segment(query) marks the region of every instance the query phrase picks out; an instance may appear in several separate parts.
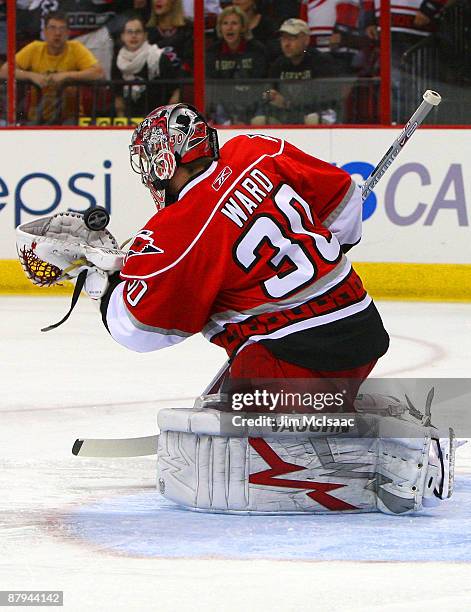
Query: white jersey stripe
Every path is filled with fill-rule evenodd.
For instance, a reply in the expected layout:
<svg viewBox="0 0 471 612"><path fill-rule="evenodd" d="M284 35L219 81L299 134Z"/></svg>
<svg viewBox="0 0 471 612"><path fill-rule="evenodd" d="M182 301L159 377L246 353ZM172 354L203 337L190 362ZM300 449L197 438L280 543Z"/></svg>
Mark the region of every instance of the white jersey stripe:
<svg viewBox="0 0 471 612"><path fill-rule="evenodd" d="M146 352L158 350L178 343L184 340L187 336L174 335L167 333L164 334L137 328L133 322L126 307L124 302L123 291L125 284L124 282L117 285L110 298L106 315L106 320L110 334L118 343L133 351L140 352Z"/></svg>

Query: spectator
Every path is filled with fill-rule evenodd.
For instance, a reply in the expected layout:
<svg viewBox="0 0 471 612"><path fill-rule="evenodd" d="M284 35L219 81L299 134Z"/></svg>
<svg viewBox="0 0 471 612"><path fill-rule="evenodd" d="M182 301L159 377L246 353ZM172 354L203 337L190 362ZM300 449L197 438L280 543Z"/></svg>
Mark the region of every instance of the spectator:
<svg viewBox="0 0 471 612"><path fill-rule="evenodd" d="M76 88L68 87L63 92L59 91L70 81L87 81L101 79L104 75L103 69L98 61L88 49L80 42L68 40L67 16L59 12L47 14L45 25L45 41L35 41L29 44L18 52L15 57L15 79L30 81L39 87L42 93L40 109L36 108L38 101L37 91L33 91L28 119L32 122L40 121L44 123L49 123L58 119L61 123L69 122L78 115ZM0 77L6 78L8 71L6 62L0 69Z"/></svg>
<svg viewBox="0 0 471 612"><path fill-rule="evenodd" d="M193 25L184 15L182 4L182 0L152 0L151 16L147 24L148 34L148 39L150 44L156 44L165 51L175 68L182 70L185 74L191 74L192 69L193 47Z"/></svg>
<svg viewBox="0 0 471 612"><path fill-rule="evenodd" d="M208 50L206 56L206 74L209 79L223 79L230 82L214 87L213 96L208 86L210 115L215 123L221 124L246 123L248 117L253 116L259 94L251 101L254 95L254 87L248 83L239 83L242 80L266 77L267 65L265 49L261 43L252 39L245 13L237 7L231 6L224 9L218 17L217 26L217 33L220 40L212 45Z"/></svg>
<svg viewBox="0 0 471 612"><path fill-rule="evenodd" d="M158 106L177 103L180 98L180 92L177 86L166 83L159 83L160 79L167 80L176 79L178 75L176 70L167 56L157 45L150 45L147 40L144 22L139 16L131 16L126 19L121 37L123 45L117 56L112 78L133 81L143 81L143 85L136 84L122 87L122 95L115 96L115 107L117 116L140 117L146 116L150 110Z"/></svg>
<svg viewBox="0 0 471 612"><path fill-rule="evenodd" d="M252 38L248 25L246 14L238 7L233 6L225 8L220 14L217 23L217 35L220 40L210 47L206 56L206 74L208 78L233 79L239 79L262 78L266 76L267 64L265 49L263 45Z"/></svg>
<svg viewBox="0 0 471 612"><path fill-rule="evenodd" d="M119 2L112 0L18 0L24 10L17 11L19 22L20 37L26 42L38 37L45 39L45 21L49 13L59 10L67 14L70 39L79 41L87 47L98 60L104 69L106 79L110 79L114 46L114 42L110 31L117 16L117 5L122 4L127 6L128 2ZM138 3L141 0L134 0L134 4Z"/></svg>
<svg viewBox="0 0 471 612"><path fill-rule="evenodd" d="M251 122L255 124L266 123L320 123L331 123L335 121L335 113L330 109L316 107L312 99L312 93L315 89L312 84L312 79L335 76L335 65L330 57L314 49L308 50L310 39L308 24L302 20L293 18L285 21L279 30L281 41L282 54L269 69L269 77L277 80L276 85L265 92L263 97L266 105L264 114L255 117ZM304 87L302 82L307 82L309 87ZM279 90L283 84L284 94Z"/></svg>

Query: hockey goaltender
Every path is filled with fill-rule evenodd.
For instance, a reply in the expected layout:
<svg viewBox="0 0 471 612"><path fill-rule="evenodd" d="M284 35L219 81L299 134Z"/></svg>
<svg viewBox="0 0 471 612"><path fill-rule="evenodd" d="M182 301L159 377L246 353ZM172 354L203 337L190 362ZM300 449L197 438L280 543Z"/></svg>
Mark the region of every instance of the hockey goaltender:
<svg viewBox="0 0 471 612"><path fill-rule="evenodd" d="M356 435L250 431L243 427L226 431L227 412L219 409L216 394L223 381L271 380L308 381L325 392L338 392L335 380L341 379L353 398L390 342L377 309L345 255L361 238L362 195L347 172L311 156L277 137L250 133L232 138L219 150L217 133L196 109L184 103L156 108L135 130L130 147L131 164L154 199L158 211L137 234L125 255L107 229L94 228L78 213L62 213L18 227L18 252L26 274L37 284L51 284L65 278L77 278L77 285L99 302L104 325L117 343L137 352L153 351L171 346L198 332L227 352L230 363L193 409L164 409L159 412L158 461L158 485L162 494L181 505L208 511L278 513L383 512L398 514L411 513L451 494L453 477L453 435L440 437L428 418L395 399L378 396L354 401Z"/></svg>

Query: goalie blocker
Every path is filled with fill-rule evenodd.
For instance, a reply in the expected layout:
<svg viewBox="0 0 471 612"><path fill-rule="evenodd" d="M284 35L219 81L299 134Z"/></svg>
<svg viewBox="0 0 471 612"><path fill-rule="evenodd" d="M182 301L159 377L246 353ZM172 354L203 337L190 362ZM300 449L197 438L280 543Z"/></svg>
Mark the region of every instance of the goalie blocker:
<svg viewBox="0 0 471 612"><path fill-rule="evenodd" d="M285 432L261 437L256 434L249 436L242 430L239 435L221 435L221 420L233 416L208 407L188 409L164 409L159 412L158 463L157 483L161 494L176 503L196 510L232 513L283 513L382 512L390 514L405 514L418 511L452 495L455 443L451 428L448 437L438 438L435 428L429 424L427 416L422 417L397 400L386 396L371 396L355 401L356 435L313 433L304 434Z"/></svg>

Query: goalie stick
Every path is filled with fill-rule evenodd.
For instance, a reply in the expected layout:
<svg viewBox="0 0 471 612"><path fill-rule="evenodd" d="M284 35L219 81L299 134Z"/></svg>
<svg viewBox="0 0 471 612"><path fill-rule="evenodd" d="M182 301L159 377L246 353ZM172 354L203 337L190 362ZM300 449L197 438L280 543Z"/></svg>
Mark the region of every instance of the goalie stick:
<svg viewBox="0 0 471 612"><path fill-rule="evenodd" d="M125 457L153 455L157 454L157 445L158 435L152 436L121 439L77 439L74 444L72 449L72 453L77 456L88 457ZM219 389L229 368L229 362L225 362L212 380L200 396L202 398L207 395L216 393Z"/></svg>
<svg viewBox="0 0 471 612"><path fill-rule="evenodd" d="M74 444L72 449L72 453L77 456L96 457L133 457L151 455L157 454L157 443L158 435L152 436L121 439L77 439Z"/></svg>
<svg viewBox="0 0 471 612"><path fill-rule="evenodd" d="M423 95L423 100L404 127L365 182L362 188L362 199L364 200L368 197L394 160L410 139L416 130L423 122L432 109L441 103L441 95L434 91L428 89ZM125 457L153 455L157 453L157 445L158 435L145 437L118 439L76 439L71 452L76 456L91 457ZM230 363L226 362L205 390L200 397L215 392L222 382L229 368Z"/></svg>
<svg viewBox="0 0 471 612"><path fill-rule="evenodd" d="M432 109L439 105L441 101L441 96L436 92L428 89L423 95L423 100L419 106L410 118L399 135L395 140L362 186L362 197L364 201L369 195L395 159L407 143L417 128L421 125Z"/></svg>

